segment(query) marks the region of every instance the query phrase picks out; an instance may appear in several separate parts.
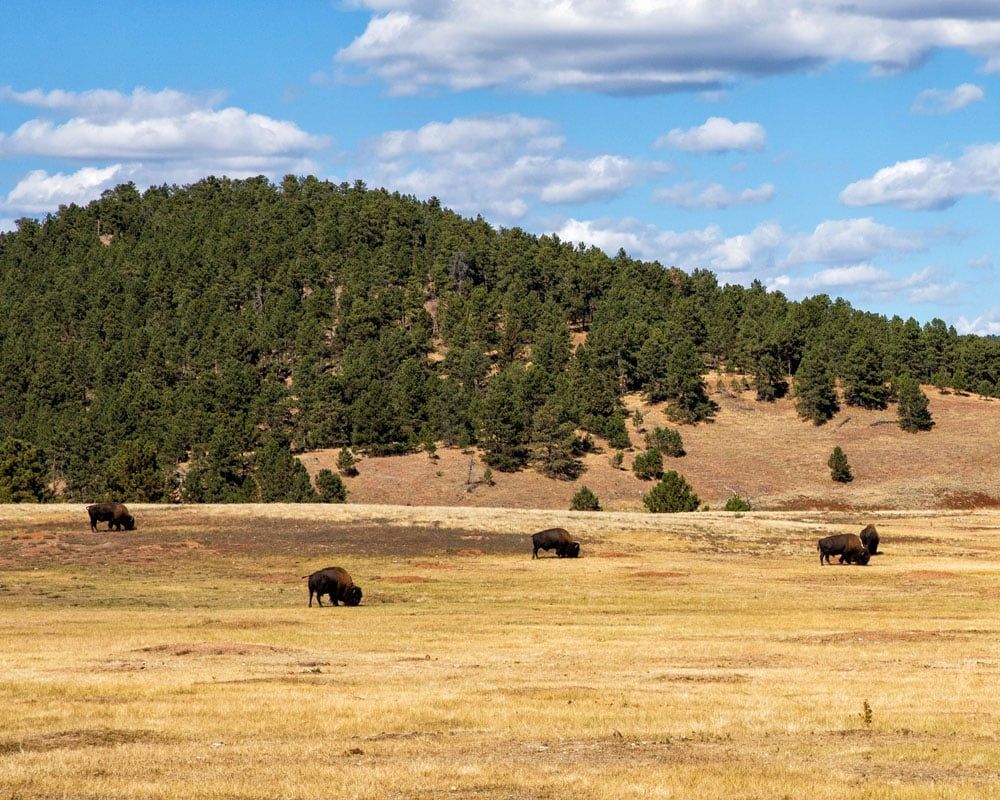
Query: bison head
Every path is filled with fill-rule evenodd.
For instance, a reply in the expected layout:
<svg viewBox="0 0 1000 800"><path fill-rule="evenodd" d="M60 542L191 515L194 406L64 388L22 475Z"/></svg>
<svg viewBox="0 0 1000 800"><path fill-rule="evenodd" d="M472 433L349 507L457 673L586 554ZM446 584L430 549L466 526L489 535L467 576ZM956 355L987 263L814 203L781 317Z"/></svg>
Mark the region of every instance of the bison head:
<svg viewBox="0 0 1000 800"><path fill-rule="evenodd" d="M345 591L344 599L343 603L347 606L357 606L360 604L362 596L362 590L357 586L353 585Z"/></svg>
<svg viewBox="0 0 1000 800"><path fill-rule="evenodd" d="M124 520L124 526L125 530L130 531L135 530L135 521L134 516L128 515Z"/></svg>
<svg viewBox="0 0 1000 800"><path fill-rule="evenodd" d="M856 556L856 560L858 564L863 565L867 565L870 560L870 554L866 548L861 553Z"/></svg>
<svg viewBox="0 0 1000 800"><path fill-rule="evenodd" d="M580 544L577 542L572 542L567 545L564 552L566 557L572 558L576 558L579 556L580 548Z"/></svg>

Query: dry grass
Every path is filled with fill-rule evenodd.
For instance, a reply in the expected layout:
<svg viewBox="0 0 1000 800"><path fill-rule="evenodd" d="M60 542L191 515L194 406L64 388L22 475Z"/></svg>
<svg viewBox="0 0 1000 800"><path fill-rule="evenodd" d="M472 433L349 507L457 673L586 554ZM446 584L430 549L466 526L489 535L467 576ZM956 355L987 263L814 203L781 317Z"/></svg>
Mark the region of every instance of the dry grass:
<svg viewBox="0 0 1000 800"><path fill-rule="evenodd" d="M665 458L665 468L679 470L709 506L720 509L733 490L752 496L758 509L879 509L936 508L949 509L1000 508L1000 402L972 396L944 395L925 385L936 426L929 432L911 435L897 428L895 405L882 412L844 407L834 419L820 428L798 419L791 397L770 404L755 402L753 392L733 393L728 380L711 375L708 382L720 410L712 423L680 427L688 455L680 459ZM626 454L624 471L610 467L610 450L585 457L586 470L576 482L546 479L533 469L511 474L494 473L496 484L465 491L472 454L441 447L436 462L423 453L398 457L361 460L359 476L345 479L352 502L447 506L539 508L566 509L581 484L590 487L608 510L644 510L641 498L652 486L634 476L630 469L634 453ZM833 484L826 461L836 445L845 449L856 478L852 484ZM674 424L665 418L663 405L649 406L637 395L625 398L629 410L642 409L646 428ZM337 449L304 453L302 461L313 475L323 468L336 469ZM628 423L633 446L643 448L643 436ZM475 458L475 476L481 477L484 466Z"/></svg>
<svg viewBox="0 0 1000 800"><path fill-rule="evenodd" d="M136 507L137 532L90 534L82 506L0 508L0 621L4 644L0 682L0 797L25 798L606 798L983 798L1000 780L996 686L1000 684L1000 512L792 513L645 515L384 507ZM825 533L859 530L869 520L878 524L885 552L868 567L819 567L814 540ZM366 593L360 608L308 608L303 574L327 564L345 565ZM526 532L558 523L580 536L584 558L531 560ZM861 717L866 699L873 711L870 726Z"/></svg>

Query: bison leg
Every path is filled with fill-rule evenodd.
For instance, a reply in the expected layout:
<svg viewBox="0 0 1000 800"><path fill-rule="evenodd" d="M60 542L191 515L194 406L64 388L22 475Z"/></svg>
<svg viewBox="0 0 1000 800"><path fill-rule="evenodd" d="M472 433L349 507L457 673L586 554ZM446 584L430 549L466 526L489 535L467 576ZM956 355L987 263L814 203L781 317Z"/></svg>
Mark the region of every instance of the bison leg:
<svg viewBox="0 0 1000 800"><path fill-rule="evenodd" d="M532 554L532 559L537 559L538 557L538 549L539 548L535 547Z"/></svg>

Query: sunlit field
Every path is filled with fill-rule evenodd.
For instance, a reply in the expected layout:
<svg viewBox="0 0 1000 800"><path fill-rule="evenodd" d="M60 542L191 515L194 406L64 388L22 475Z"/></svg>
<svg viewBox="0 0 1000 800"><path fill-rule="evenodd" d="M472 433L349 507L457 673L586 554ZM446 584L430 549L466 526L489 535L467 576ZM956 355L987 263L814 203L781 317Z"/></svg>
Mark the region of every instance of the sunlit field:
<svg viewBox="0 0 1000 800"><path fill-rule="evenodd" d="M92 534L82 506L0 507L0 798L648 798L984 798L1000 783L1000 512L780 513L654 515L363 506L133 506L139 530ZM857 532L869 521L879 526L882 552L866 567L820 565L815 540L830 533ZM344 566L365 592L361 607L308 607L305 574L328 565ZM530 532L555 525L566 527L582 544L581 559L531 558Z"/></svg>

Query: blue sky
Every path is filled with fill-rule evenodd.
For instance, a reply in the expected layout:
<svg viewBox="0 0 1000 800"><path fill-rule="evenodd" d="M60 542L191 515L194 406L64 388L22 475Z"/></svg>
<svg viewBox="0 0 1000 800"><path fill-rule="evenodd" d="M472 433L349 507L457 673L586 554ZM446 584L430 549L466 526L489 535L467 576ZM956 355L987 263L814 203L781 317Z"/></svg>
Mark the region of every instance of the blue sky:
<svg viewBox="0 0 1000 800"><path fill-rule="evenodd" d="M990 0L579 0L491 3L480 0L356 0L349 2L38 3L6 0L0 12L0 229L11 229L21 216L40 216L70 202L85 203L118 182L185 184L207 175L310 174L438 198L461 213L630 254L670 265L713 269L724 283L758 279L794 298L822 292L884 314L945 319L961 332L1000 333L1000 3Z"/></svg>

